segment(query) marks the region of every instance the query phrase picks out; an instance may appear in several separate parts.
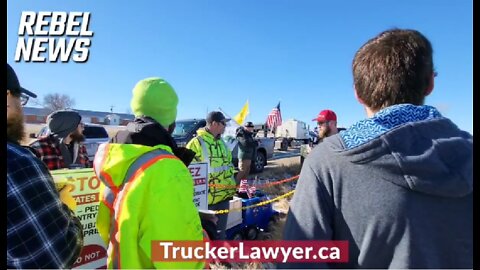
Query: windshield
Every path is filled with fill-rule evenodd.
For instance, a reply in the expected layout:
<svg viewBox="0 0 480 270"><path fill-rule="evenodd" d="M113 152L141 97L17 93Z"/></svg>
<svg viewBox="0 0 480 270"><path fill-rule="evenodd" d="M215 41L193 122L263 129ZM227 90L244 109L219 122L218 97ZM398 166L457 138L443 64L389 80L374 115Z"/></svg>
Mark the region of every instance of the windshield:
<svg viewBox="0 0 480 270"><path fill-rule="evenodd" d="M93 126L85 126L84 131L83 129L83 134L85 137L86 138L107 138L109 137L107 132L106 132L105 128L101 127Z"/></svg>
<svg viewBox="0 0 480 270"><path fill-rule="evenodd" d="M185 136L193 130L198 122L199 121L178 121L177 123L176 121L176 126L173 132L172 136L175 137L183 137Z"/></svg>

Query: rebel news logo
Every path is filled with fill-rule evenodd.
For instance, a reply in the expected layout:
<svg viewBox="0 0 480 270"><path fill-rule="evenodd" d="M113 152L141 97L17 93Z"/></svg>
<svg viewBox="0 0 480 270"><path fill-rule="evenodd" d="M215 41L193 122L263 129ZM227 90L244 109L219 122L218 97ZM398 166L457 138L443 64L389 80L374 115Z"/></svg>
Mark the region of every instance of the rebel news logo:
<svg viewBox="0 0 480 270"><path fill-rule="evenodd" d="M18 40L15 55L15 62L25 61L26 62L68 62L71 60L78 63L83 63L87 61L89 57L89 49L91 45L91 39L94 33L89 30L90 18L90 12L43 12L23 11L21 17L18 32Z"/></svg>

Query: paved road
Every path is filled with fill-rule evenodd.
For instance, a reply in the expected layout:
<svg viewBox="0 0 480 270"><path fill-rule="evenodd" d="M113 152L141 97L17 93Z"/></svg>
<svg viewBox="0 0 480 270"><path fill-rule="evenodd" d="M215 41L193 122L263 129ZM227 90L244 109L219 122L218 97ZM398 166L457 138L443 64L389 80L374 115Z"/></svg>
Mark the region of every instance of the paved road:
<svg viewBox="0 0 480 270"><path fill-rule="evenodd" d="M286 158L300 156L300 148L290 148L286 151L275 150L275 151L272 158L269 160L274 160Z"/></svg>
<svg viewBox="0 0 480 270"><path fill-rule="evenodd" d="M275 150L273 158L269 159L266 167L266 171L267 170L271 168L275 168L284 165L288 166L296 163L300 163L300 152L299 148L289 148L289 150L287 151L281 151Z"/></svg>

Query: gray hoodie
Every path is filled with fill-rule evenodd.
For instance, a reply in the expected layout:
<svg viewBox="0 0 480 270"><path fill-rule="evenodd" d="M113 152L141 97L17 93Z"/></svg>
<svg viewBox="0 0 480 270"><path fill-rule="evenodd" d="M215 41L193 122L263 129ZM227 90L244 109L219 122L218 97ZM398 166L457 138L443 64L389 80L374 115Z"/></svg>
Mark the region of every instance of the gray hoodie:
<svg viewBox="0 0 480 270"><path fill-rule="evenodd" d="M304 163L285 226L284 240L347 240L349 244L349 262L341 264L281 264L279 268L467 268L473 268L473 167L473 137L468 133L460 130L449 120L431 112L433 107L429 107L430 113L429 117L419 117L414 121L404 121L385 127L386 123L398 115L390 112L369 122L360 128L346 131L326 139L313 150ZM405 107L400 107L396 112L401 114ZM406 110L405 115L413 113ZM380 127L385 130L377 132Z"/></svg>

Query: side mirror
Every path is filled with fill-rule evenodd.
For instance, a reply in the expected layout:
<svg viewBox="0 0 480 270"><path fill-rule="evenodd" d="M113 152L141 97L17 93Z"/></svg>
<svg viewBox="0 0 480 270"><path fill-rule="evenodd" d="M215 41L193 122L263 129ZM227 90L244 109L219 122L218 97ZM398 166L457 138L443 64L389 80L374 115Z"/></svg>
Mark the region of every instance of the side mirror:
<svg viewBox="0 0 480 270"><path fill-rule="evenodd" d="M35 133L30 133L29 136L29 138L33 138L33 139L37 137Z"/></svg>

